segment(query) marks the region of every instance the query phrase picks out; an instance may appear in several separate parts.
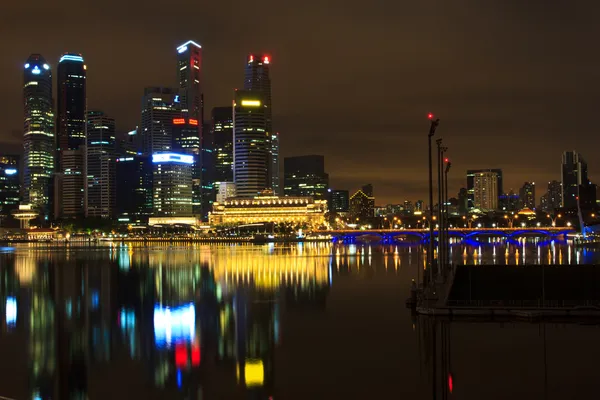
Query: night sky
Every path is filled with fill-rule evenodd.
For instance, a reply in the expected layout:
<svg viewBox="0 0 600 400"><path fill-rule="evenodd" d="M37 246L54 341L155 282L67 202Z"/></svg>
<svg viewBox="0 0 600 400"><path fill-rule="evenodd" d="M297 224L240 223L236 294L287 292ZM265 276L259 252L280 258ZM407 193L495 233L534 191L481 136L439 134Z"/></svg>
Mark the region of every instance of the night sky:
<svg viewBox="0 0 600 400"><path fill-rule="evenodd" d="M377 205L427 197L427 113L431 111L442 119L437 133L444 138L452 163L450 193L465 185L466 168L503 168L506 189L518 190L525 180L537 182L537 198L545 192L547 180L560 179L561 151L578 150L588 160L591 180L600 184L599 132L595 119L600 102L599 2L595 0L470 0L349 0L263 1L113 0L86 2L71 0L46 1L31 0L24 2L3 2L0 11L0 76L2 91L0 102L0 140L3 151L22 152L22 75L24 62L31 53L41 53L52 65L55 74L58 57L66 51L82 53L88 66L88 108L101 109L116 118L118 131L132 130L139 122L141 94L145 86L176 86L175 47L191 38L204 46L205 118L214 106L230 105L234 88L241 87L247 53L264 51L273 55L272 72L274 128L281 133L282 155L323 154L333 188L354 190L364 183L373 183Z"/></svg>

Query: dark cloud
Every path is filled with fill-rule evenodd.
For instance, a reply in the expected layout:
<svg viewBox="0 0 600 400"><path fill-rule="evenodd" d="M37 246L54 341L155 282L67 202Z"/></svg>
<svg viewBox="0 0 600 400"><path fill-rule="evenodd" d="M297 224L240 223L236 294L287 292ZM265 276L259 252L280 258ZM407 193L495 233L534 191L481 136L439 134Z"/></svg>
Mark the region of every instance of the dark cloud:
<svg viewBox="0 0 600 400"><path fill-rule="evenodd" d="M143 0L88 2L62 0L52 2L34 0L3 4L0 19L3 56L0 60L3 94L0 104L0 142L19 144L22 127L22 63L30 53L40 52L54 65L64 51L82 52L88 65L88 104L116 116L119 130L128 130L139 122L140 96L144 86L175 84L175 45L191 38L203 44L206 116L214 105L230 105L233 89L242 85L245 55L251 51L269 51L272 55L274 127L281 132L282 154L323 153L334 187L354 189L367 182L374 183L378 204L426 197L427 175L426 112L433 111L442 118L438 133L447 144L453 162L451 192L455 192L463 182L466 168L500 167L504 169L505 187L517 189L525 180L540 182L560 178L561 151L574 148L588 158L591 178L600 181L600 164L592 157L599 142L594 119L600 99L600 54L595 50L600 28L595 19L600 9L600 3L592 0L554 1L488 0L424 1L344 0L291 2L264 0L260 4L242 1Z"/></svg>

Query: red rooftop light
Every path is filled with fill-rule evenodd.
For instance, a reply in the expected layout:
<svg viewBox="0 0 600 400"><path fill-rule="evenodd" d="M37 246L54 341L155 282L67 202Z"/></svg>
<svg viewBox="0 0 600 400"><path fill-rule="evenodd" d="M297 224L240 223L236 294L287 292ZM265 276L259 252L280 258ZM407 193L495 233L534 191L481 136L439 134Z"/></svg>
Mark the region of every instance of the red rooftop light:
<svg viewBox="0 0 600 400"><path fill-rule="evenodd" d="M434 115L431 113L428 114L428 119L430 119L430 120L434 118Z"/></svg>

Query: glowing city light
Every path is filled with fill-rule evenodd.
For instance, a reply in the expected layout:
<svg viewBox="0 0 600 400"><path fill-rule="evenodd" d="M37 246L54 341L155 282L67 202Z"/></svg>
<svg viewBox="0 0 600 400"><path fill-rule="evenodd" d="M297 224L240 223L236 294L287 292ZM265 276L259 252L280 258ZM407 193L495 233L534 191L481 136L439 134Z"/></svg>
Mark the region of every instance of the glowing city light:
<svg viewBox="0 0 600 400"><path fill-rule="evenodd" d="M194 125L197 126L198 124L198 120L194 119L189 119L189 123L190 125Z"/></svg>
<svg viewBox="0 0 600 400"><path fill-rule="evenodd" d="M264 56L263 61L264 64L269 64L270 62L270 57L268 56Z"/></svg>
<svg viewBox="0 0 600 400"><path fill-rule="evenodd" d="M261 101L257 100L243 100L242 99L241 104L243 107L260 107L261 105Z"/></svg>
<svg viewBox="0 0 600 400"><path fill-rule="evenodd" d="M80 62L83 63L84 61L83 57L75 55L71 55L67 54L65 55L64 55L60 58L59 63L66 61Z"/></svg>
<svg viewBox="0 0 600 400"><path fill-rule="evenodd" d="M7 297L5 311L6 309L6 324L10 326L12 326L16 324L17 316L17 302L15 297Z"/></svg>
<svg viewBox="0 0 600 400"><path fill-rule="evenodd" d="M14 175L18 172L17 171L16 169L5 169L5 175Z"/></svg>
<svg viewBox="0 0 600 400"><path fill-rule="evenodd" d="M185 123L185 119L181 118L175 118L177 119L173 119L173 124L178 125L186 124Z"/></svg>
<svg viewBox="0 0 600 400"><path fill-rule="evenodd" d="M155 305L154 312L154 332L155 340L157 345L166 344L170 344L174 342L191 342L195 333L195 306L191 303L176 308L172 308L159 305Z"/></svg>
<svg viewBox="0 0 600 400"><path fill-rule="evenodd" d="M428 119L432 120L434 117L435 116L431 113L428 114Z"/></svg>
<svg viewBox="0 0 600 400"><path fill-rule="evenodd" d="M43 67L45 70L49 70L50 68L51 67L47 64L44 64Z"/></svg>
<svg viewBox="0 0 600 400"><path fill-rule="evenodd" d="M28 64L27 62L24 67L26 68L24 69L28 69L30 66L29 62Z"/></svg>
<svg viewBox="0 0 600 400"><path fill-rule="evenodd" d="M152 159L153 163L170 162L178 162L190 164L193 164L194 160L192 155L179 154L173 153L161 153L157 154L153 154Z"/></svg>
<svg viewBox="0 0 600 400"><path fill-rule="evenodd" d="M32 71L31 70L32 74L38 75L42 72L41 71L38 67L39 66L35 66L33 70Z"/></svg>
<svg viewBox="0 0 600 400"><path fill-rule="evenodd" d="M192 45L197 47L198 48L202 48L200 45L195 42L191 40L181 45L177 48L178 53L180 54L186 51L187 50L189 45Z"/></svg>

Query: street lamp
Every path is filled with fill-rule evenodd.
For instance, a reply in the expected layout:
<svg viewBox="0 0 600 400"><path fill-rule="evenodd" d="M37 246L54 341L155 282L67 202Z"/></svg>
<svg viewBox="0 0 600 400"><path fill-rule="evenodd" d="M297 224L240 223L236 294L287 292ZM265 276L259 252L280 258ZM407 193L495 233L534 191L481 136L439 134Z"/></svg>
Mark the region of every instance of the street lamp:
<svg viewBox="0 0 600 400"><path fill-rule="evenodd" d="M518 219L518 215L513 215L512 213L509 217L509 215L504 215L504 219L507 219L509 224L509 228L513 229L513 224L515 219Z"/></svg>
<svg viewBox="0 0 600 400"><path fill-rule="evenodd" d="M432 137L434 136L436 129L439 124L439 119L434 118L433 114L429 112L428 118L431 122L428 134L428 167L429 189L429 200L430 218L433 217L433 186L432 163ZM427 254L427 266L430 271L430 282L433 283L433 269L434 237L433 225L430 222L429 229L429 248Z"/></svg>
<svg viewBox="0 0 600 400"><path fill-rule="evenodd" d="M561 214L557 214L557 215L553 217L549 214L548 213L547 218L551 219L552 227L555 227L557 219L562 218L562 216Z"/></svg>

